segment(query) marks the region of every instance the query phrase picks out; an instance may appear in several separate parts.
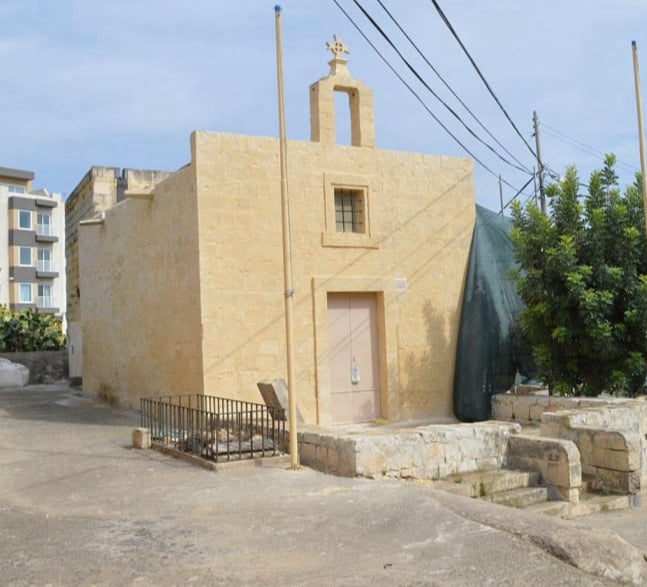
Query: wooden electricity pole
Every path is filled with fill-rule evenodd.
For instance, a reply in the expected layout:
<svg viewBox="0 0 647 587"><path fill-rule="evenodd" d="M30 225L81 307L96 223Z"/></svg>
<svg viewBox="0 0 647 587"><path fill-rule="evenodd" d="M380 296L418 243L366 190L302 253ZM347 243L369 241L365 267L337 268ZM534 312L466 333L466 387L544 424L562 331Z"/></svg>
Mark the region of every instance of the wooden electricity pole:
<svg viewBox="0 0 647 587"><path fill-rule="evenodd" d="M641 95L639 67L638 55L636 42L632 40L632 46L635 86L637 108L639 143L643 195L645 224L647 235L647 182L645 148L644 139L643 116Z"/></svg>
<svg viewBox="0 0 647 587"><path fill-rule="evenodd" d="M538 175L541 211L545 214L547 213L544 183L544 168L541 156L541 150L539 130L539 120L536 111L533 111L533 119L534 133L536 145L536 154L538 170Z"/></svg>

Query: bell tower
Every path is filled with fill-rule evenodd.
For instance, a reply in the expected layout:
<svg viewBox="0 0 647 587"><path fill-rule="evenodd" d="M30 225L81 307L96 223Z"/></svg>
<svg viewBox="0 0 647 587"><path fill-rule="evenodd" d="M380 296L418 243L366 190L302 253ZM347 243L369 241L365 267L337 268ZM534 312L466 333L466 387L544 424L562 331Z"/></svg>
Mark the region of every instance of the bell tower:
<svg viewBox="0 0 647 587"><path fill-rule="evenodd" d="M311 141L329 144L336 144L335 123L335 92L347 93L349 97L351 131L351 142L352 146L369 147L375 147L374 111L373 92L360 81L353 79L348 68L348 60L342 56L350 53L340 38L334 35L332 42L325 45L333 54L333 59L329 62L330 70L329 75L312 84L310 90Z"/></svg>

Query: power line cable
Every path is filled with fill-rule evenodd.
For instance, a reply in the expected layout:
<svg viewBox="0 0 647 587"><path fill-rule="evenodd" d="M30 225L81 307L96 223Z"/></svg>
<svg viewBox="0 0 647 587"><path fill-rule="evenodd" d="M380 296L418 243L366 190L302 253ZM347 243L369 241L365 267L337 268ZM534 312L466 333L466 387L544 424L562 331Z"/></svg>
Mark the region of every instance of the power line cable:
<svg viewBox="0 0 647 587"><path fill-rule="evenodd" d="M397 71L368 37L354 20L339 3L338 0L332 0L333 2L385 64L405 87L410 91L427 112L439 125L473 160L494 177L498 180L499 174L496 173L480 159L450 131L450 130L430 109L421 97L413 88ZM501 182L514 190L518 189L503 178Z"/></svg>
<svg viewBox="0 0 647 587"><path fill-rule="evenodd" d="M517 163L521 166L526 173L530 174L533 172L500 142L481 121L453 89L450 85L424 54L413 40L402 27L398 21L384 4L381 0L377 0L378 3L411 45L448 90L461 105L471 116L477 123L496 143L500 147Z"/></svg>
<svg viewBox="0 0 647 587"><path fill-rule="evenodd" d="M542 125L552 137L560 140L565 143L575 147L589 154L603 157L607 154L581 141L558 130L543 122ZM637 171L637 169L629 163L616 159L617 164L631 171Z"/></svg>
<svg viewBox="0 0 647 587"><path fill-rule="evenodd" d="M480 69L463 43L439 5L437 0L430 0L436 9L445 24L460 46L482 81L497 104L507 119L533 156L536 157L535 152L519 130L485 78Z"/></svg>
<svg viewBox="0 0 647 587"><path fill-rule="evenodd" d="M352 0L353 2L396 53L406 66L423 85L460 123L475 139L487 148L501 160L507 164L518 170L526 173L530 173L530 171L512 162L502 155L493 147L475 133L452 107L443 100L441 96L434 91L418 72L404 56L386 33L360 3L358 0Z"/></svg>

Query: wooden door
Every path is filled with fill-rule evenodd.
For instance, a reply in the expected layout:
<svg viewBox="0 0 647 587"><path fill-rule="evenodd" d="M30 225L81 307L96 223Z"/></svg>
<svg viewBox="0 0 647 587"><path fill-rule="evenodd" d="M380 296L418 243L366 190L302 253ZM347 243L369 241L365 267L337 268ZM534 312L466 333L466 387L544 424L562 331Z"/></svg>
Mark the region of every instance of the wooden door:
<svg viewBox="0 0 647 587"><path fill-rule="evenodd" d="M370 422L380 417L379 350L377 328L377 307L375 294L355 293L350 294L332 293L328 295L328 315L331 353L330 360L330 370L332 417L333 423L353 423Z"/></svg>

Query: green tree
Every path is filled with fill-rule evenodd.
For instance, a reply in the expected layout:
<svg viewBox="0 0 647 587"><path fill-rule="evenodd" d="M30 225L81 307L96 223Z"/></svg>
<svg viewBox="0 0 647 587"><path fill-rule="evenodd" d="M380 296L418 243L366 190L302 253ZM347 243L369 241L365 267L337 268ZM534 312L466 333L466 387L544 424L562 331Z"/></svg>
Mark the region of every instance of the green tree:
<svg viewBox="0 0 647 587"><path fill-rule="evenodd" d="M513 226L512 237L519 269L513 272L513 278L525 308L520 315L520 326L531 345L540 377L551 391L564 395L580 395L595 396L604 391L635 394L645 380L645 359L647 352L647 259L643 202L639 179L622 194L618 188L614 155L606 155L603 169L591 173L587 193L580 194L580 181L575 167L569 167L563 180L547 187L549 214L543 215L534 203L524 207L517 203L513 206Z"/></svg>
<svg viewBox="0 0 647 587"><path fill-rule="evenodd" d="M66 341L63 333L60 319L48 314L39 314L30 309L16 312L8 309L4 306L0 306L0 352L23 352L49 350L57 350L65 348Z"/></svg>

